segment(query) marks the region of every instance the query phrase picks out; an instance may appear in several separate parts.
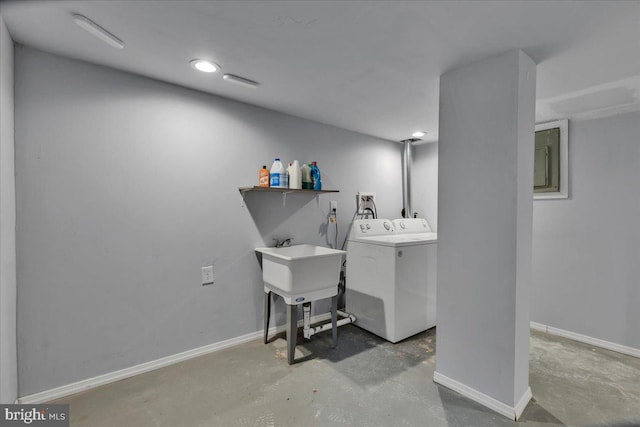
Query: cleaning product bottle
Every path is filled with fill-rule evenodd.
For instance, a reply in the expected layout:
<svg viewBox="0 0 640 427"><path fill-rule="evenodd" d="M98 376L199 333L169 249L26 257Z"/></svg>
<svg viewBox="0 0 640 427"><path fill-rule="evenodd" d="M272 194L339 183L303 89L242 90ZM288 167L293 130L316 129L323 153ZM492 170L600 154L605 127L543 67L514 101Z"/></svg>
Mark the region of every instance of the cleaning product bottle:
<svg viewBox="0 0 640 427"><path fill-rule="evenodd" d="M262 187L269 187L270 183L270 173L266 166L267 165L263 165L262 169L259 170L259 186Z"/></svg>
<svg viewBox="0 0 640 427"><path fill-rule="evenodd" d="M314 190L318 191L322 189L321 175L318 167L316 161L312 161L311 172L311 176L313 184L313 190Z"/></svg>
<svg viewBox="0 0 640 427"><path fill-rule="evenodd" d="M293 163L290 163L287 169L289 176L289 188L294 189L301 189L302 185L301 172L298 160L294 160Z"/></svg>
<svg viewBox="0 0 640 427"><path fill-rule="evenodd" d="M308 164L304 163L301 167L301 177L302 189L313 189L313 184L311 176L311 170Z"/></svg>
<svg viewBox="0 0 640 427"><path fill-rule="evenodd" d="M289 188L289 173L288 169L285 169L284 176L284 181L283 188Z"/></svg>
<svg viewBox="0 0 640 427"><path fill-rule="evenodd" d="M279 158L275 158L275 159L270 171L270 187L275 188L288 188L285 185L286 175L286 171Z"/></svg>

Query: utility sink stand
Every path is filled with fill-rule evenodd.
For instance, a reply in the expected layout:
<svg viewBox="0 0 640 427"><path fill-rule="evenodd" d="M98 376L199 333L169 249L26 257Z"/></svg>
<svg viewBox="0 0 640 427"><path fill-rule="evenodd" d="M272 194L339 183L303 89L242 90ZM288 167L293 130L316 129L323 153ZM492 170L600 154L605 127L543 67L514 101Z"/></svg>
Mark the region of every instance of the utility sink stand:
<svg viewBox="0 0 640 427"><path fill-rule="evenodd" d="M337 347L337 329L338 323L337 316L338 312L337 307L338 302L337 287L335 295L331 296L332 301L331 312L331 322L314 328L310 328L310 319L311 301L306 301L303 303L304 317L304 337L309 338L316 333L331 328L332 330L332 348ZM294 363L295 349L297 340L298 318L298 307L299 303L291 300L291 304L287 302L287 324L286 329L287 351L287 360L290 365ZM279 295L275 291L268 289L265 285L264 302L264 344L268 342L269 321L271 312L271 294Z"/></svg>

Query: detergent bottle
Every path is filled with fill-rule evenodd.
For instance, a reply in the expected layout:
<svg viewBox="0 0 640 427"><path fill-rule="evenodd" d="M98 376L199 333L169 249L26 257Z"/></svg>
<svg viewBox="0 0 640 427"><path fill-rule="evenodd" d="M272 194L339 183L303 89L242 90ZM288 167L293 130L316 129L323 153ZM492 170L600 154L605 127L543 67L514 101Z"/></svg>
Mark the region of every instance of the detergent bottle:
<svg viewBox="0 0 640 427"><path fill-rule="evenodd" d="M289 188L294 189L302 189L302 179L300 166L298 160L294 160L293 163L290 163L287 169L289 176Z"/></svg>
<svg viewBox="0 0 640 427"><path fill-rule="evenodd" d="M313 189L313 184L311 176L311 170L308 164L304 163L301 167L301 175L302 189Z"/></svg>
<svg viewBox="0 0 640 427"><path fill-rule="evenodd" d="M269 187L270 183L270 172L267 168L266 165L263 165L262 169L259 170L259 184L257 184L261 187Z"/></svg>
<svg viewBox="0 0 640 427"><path fill-rule="evenodd" d="M318 191L322 189L321 175L316 161L313 161L310 169L311 171L311 176L313 184L313 190L314 190Z"/></svg>
<svg viewBox="0 0 640 427"><path fill-rule="evenodd" d="M286 171L279 158L275 158L275 159L270 171L270 187L275 188L288 188L285 186L286 182Z"/></svg>

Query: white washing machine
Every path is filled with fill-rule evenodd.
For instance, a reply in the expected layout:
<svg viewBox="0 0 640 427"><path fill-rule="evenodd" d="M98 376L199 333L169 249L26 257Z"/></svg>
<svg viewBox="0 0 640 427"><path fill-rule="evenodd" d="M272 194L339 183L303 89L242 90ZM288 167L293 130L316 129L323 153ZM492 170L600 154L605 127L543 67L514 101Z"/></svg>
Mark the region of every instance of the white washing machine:
<svg viewBox="0 0 640 427"><path fill-rule="evenodd" d="M355 315L357 319L356 325L394 343L435 326L436 322L436 263L437 233L433 233L425 219L401 219L393 221L382 219L355 220L348 238L346 273L346 311ZM403 231L398 232L394 223Z"/></svg>

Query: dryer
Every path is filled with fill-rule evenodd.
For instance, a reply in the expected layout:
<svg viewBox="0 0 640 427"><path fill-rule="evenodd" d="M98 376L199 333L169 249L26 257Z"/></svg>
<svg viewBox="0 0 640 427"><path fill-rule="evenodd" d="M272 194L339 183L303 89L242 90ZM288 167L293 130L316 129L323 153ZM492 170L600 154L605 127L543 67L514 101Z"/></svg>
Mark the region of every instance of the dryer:
<svg viewBox="0 0 640 427"><path fill-rule="evenodd" d="M347 311L357 317L356 325L394 343L435 326L436 320L436 260L437 234L433 233L425 219L404 219L392 221L385 219L367 219L354 221L348 240L346 271L347 275L345 301ZM399 233L395 225L404 230Z"/></svg>

